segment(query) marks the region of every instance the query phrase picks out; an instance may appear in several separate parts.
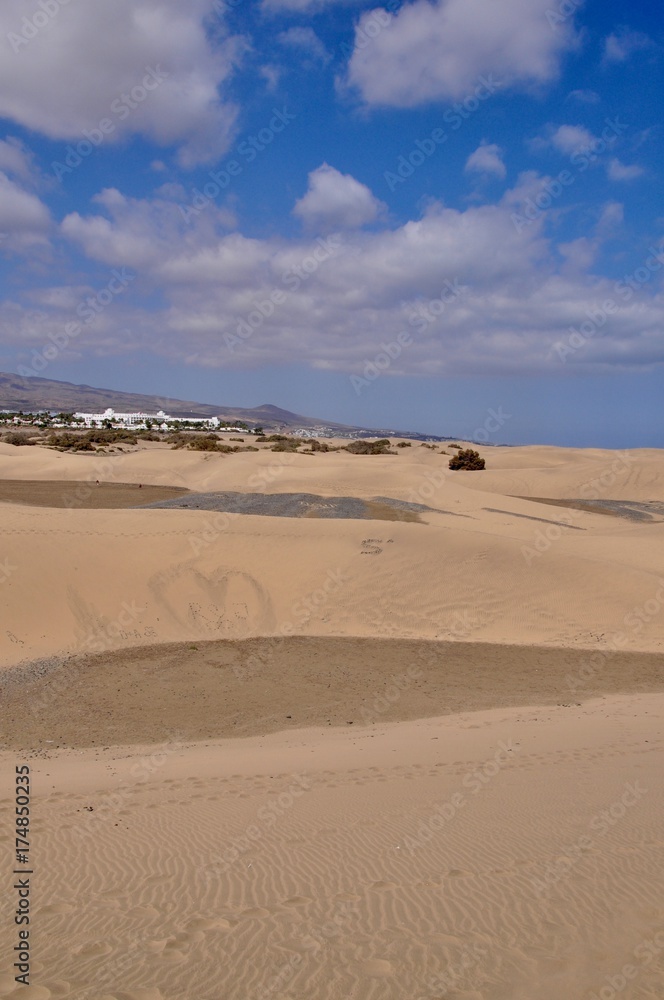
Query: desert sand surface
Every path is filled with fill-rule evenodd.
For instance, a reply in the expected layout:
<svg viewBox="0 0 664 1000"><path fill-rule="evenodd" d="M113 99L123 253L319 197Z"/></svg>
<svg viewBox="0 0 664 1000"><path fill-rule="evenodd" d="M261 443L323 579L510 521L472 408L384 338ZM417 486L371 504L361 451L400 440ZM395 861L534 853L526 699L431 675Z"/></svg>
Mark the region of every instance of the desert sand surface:
<svg viewBox="0 0 664 1000"><path fill-rule="evenodd" d="M458 1000L587 1000L625 983L618 996L659 999L664 978L664 899L661 760L664 695L607 696L578 705L501 709L347 730L317 728L192 745L175 731L160 745L50 751L47 756L24 755L32 768L34 829L33 986L15 988L9 972L0 977L0 996L113 1000L301 998L364 1000L449 997ZM13 780L12 765L3 759L3 789ZM3 844L11 830L3 819Z"/></svg>
<svg viewBox="0 0 664 1000"><path fill-rule="evenodd" d="M652 510L664 500L664 452L480 447L488 466L482 473L448 472L448 455L415 443L393 455L250 453L211 455L148 445L112 454L75 454L0 444L0 648L2 849L10 872L15 765L31 768L31 985L17 985L10 964L17 931L6 906L0 923L0 996L89 1000L430 1000L647 999L664 996L662 725L664 714L664 527L658 517L630 518L629 504ZM424 507L413 521L237 513L222 509L144 508L175 490L209 494L299 495L375 502L377 497ZM614 502L613 517L586 506Z"/></svg>
<svg viewBox="0 0 664 1000"><path fill-rule="evenodd" d="M231 455L209 455L154 446L112 455L66 454L39 447L0 446L0 480L37 483L37 491L57 482L58 508L4 502L1 506L0 570L5 617L0 635L0 664L9 665L84 651L102 651L148 644L289 634L412 638L649 651L664 650L663 524L550 505L521 497L616 499L649 502L664 499L664 453L652 450L618 452L541 447L484 449L489 464L483 473L448 472L448 456L414 445L393 456L359 456L338 452L310 456L264 451ZM433 508L415 523L259 516L185 509L91 509L97 481L152 487L264 494L309 493L324 497L390 498ZM62 482L72 484L64 508Z"/></svg>

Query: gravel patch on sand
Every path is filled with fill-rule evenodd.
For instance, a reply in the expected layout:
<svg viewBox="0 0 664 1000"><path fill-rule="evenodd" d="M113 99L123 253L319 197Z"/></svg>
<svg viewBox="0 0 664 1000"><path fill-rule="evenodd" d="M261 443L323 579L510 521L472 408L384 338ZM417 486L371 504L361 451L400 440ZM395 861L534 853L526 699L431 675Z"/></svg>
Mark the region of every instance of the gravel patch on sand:
<svg viewBox="0 0 664 1000"><path fill-rule="evenodd" d="M657 522L664 520L664 501L636 501L601 499L559 499L536 497L519 497L522 499L585 511L589 512L621 517L640 523Z"/></svg>
<svg viewBox="0 0 664 1000"><path fill-rule="evenodd" d="M338 519L395 520L420 521L419 513L440 513L425 505L384 497L377 497L366 500L354 497L328 497L304 493L282 493L278 494L221 492L188 494L184 496L140 506L152 509L195 509L208 511L268 516L300 518L304 517Z"/></svg>

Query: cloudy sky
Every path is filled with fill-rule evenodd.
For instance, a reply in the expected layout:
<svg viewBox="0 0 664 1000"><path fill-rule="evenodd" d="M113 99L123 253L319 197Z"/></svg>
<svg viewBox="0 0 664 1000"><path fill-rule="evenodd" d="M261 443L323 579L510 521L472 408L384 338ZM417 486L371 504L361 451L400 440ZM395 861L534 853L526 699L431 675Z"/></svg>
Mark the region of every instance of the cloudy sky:
<svg viewBox="0 0 664 1000"><path fill-rule="evenodd" d="M661 403L664 386L664 228L661 112L663 40L657 5L645 0L627 6L612 0L389 0L385 7L344 0L5 0L0 7L0 259L2 263L0 370L122 389L246 406L267 402L336 421L471 436L488 425L490 441L664 447Z"/></svg>

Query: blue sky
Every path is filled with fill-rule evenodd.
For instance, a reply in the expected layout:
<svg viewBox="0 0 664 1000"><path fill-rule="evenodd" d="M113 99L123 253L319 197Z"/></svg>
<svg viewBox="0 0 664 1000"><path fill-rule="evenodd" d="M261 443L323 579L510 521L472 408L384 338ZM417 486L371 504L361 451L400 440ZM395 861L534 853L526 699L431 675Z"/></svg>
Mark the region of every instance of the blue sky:
<svg viewBox="0 0 664 1000"><path fill-rule="evenodd" d="M664 222L661 165L662 29L657 6L558 0L390 0L383 8L348 0L120 0L87 5L73 0L5 0L0 11L0 261L0 370L245 407L267 402L339 422L473 436L499 442L618 447L664 446L661 406L664 384Z"/></svg>

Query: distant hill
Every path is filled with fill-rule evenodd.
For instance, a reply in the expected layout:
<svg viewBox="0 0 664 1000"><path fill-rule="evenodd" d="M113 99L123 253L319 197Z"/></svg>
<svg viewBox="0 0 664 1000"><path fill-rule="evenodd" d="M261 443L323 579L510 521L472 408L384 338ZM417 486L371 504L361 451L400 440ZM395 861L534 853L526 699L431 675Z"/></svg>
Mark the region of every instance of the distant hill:
<svg viewBox="0 0 664 1000"><path fill-rule="evenodd" d="M102 412L109 407L119 412L143 411L151 413L162 410L175 417L208 417L217 416L221 419L243 421L250 426L259 425L270 431L301 429L314 430L322 436L333 435L348 437L381 436L399 436L417 439L443 439L412 432L357 427L331 422L294 413L271 404L265 404L251 408L235 407L175 399L168 397L123 392L37 377L24 377L9 373L0 373L0 410L34 412L42 410L69 412L75 411Z"/></svg>
<svg viewBox="0 0 664 1000"><path fill-rule="evenodd" d="M270 404L266 404L253 408L230 407L219 404L209 404L160 396L124 392L35 377L26 378L9 373L0 373L0 410L14 410L35 411L40 410L100 412L110 407L119 412L131 412L135 411L156 412L160 409L176 417L207 417L218 416L223 419L235 419L268 427L310 427L317 426L321 421L299 415ZM346 431L352 429L340 424L330 424L331 427Z"/></svg>

